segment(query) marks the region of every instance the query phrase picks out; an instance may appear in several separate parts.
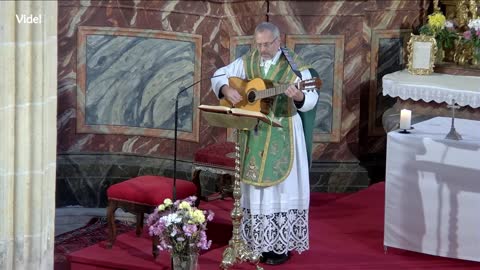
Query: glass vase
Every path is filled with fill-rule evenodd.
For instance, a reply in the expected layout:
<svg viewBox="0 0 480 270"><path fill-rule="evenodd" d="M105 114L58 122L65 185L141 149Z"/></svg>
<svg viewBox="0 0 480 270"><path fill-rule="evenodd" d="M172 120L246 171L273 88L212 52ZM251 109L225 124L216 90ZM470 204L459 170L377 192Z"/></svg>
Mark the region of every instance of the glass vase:
<svg viewBox="0 0 480 270"><path fill-rule="evenodd" d="M198 253L194 253L190 254L173 254L171 255L173 259L173 270L196 270L198 265Z"/></svg>
<svg viewBox="0 0 480 270"><path fill-rule="evenodd" d="M472 65L478 68L480 68L480 47L475 47L473 50L473 54Z"/></svg>
<svg viewBox="0 0 480 270"><path fill-rule="evenodd" d="M438 47L435 60L435 64L440 64L444 61L445 55L445 49L444 51L443 47L439 46Z"/></svg>

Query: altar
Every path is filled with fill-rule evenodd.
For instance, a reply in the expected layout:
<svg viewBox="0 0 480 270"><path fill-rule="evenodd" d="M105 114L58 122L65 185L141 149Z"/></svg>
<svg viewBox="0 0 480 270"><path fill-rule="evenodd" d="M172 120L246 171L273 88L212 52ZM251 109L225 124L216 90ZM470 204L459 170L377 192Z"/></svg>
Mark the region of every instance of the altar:
<svg viewBox="0 0 480 270"><path fill-rule="evenodd" d="M382 92L384 96L388 96L392 98L397 98L397 102L383 114L383 126L386 132L398 129L399 117L399 113L401 109L408 109L412 111L412 123L417 123L438 116L451 116L451 110L446 106L454 101L462 107L455 114L457 118L480 120L480 76L455 75L436 73L429 75L412 75L406 70L402 70L393 73L387 74L382 78Z"/></svg>
<svg viewBox="0 0 480 270"><path fill-rule="evenodd" d="M403 70L388 74L382 78L383 82L383 94L395 97L399 97L404 100L411 99L416 101L421 100L427 102L434 101L439 104L443 102L450 103L453 99L459 106L469 106L473 108L480 108L480 77L476 76L468 76L434 73L430 75L411 75L407 70Z"/></svg>
<svg viewBox="0 0 480 270"><path fill-rule="evenodd" d="M464 139L459 141L444 139L451 126L451 118L443 117L437 117L426 121L416 124L409 134L404 134L397 131L392 131L387 134L386 179L385 202L384 246L397 248L446 257L480 261L480 250L477 245L480 241L480 214L479 210L480 196L480 121L461 119L455 119L456 129Z"/></svg>

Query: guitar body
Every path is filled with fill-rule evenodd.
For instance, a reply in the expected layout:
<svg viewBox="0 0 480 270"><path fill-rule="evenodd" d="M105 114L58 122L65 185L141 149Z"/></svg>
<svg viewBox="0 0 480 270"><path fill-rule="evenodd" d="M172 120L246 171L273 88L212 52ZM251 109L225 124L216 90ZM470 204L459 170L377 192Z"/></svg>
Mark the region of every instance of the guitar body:
<svg viewBox="0 0 480 270"><path fill-rule="evenodd" d="M229 77L229 86L237 90L242 97L242 101L234 106L230 102L225 99L220 99L220 106L233 107L251 111L260 112L264 114L268 114L273 100L272 97L283 93L289 86L289 84L273 86L272 82L258 78L253 79L249 81L241 79L237 77ZM320 89L322 83L319 78L313 78L305 80L296 83L295 85L299 90L312 91L316 89Z"/></svg>
<svg viewBox="0 0 480 270"><path fill-rule="evenodd" d="M264 80L260 78L256 78L250 81L244 80L240 78L236 77L229 77L229 86L237 90L242 97L242 101L234 106L228 100L224 99L220 99L220 105L230 107L240 108L245 110L261 112L268 115L269 109L269 101L272 99L254 99L257 93L269 88L273 86L271 82Z"/></svg>

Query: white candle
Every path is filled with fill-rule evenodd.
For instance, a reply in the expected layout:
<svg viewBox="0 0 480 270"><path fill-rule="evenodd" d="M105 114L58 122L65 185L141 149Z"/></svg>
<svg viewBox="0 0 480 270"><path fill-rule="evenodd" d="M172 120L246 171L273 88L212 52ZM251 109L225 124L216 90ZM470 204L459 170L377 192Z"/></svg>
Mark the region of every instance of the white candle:
<svg viewBox="0 0 480 270"><path fill-rule="evenodd" d="M411 110L403 109L402 109L400 113L400 129L407 130L405 129L410 129L411 125Z"/></svg>

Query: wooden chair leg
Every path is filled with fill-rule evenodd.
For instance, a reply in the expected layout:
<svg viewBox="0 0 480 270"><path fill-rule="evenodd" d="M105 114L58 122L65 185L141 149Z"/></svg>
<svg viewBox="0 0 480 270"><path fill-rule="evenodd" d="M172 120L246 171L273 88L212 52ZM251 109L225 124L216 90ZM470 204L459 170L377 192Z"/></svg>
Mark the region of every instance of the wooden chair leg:
<svg viewBox="0 0 480 270"><path fill-rule="evenodd" d="M144 224L144 213L142 212L136 214L136 235L137 237L141 236L143 230Z"/></svg>
<svg viewBox="0 0 480 270"><path fill-rule="evenodd" d="M108 235L109 239L106 245L108 249L111 249L116 239L116 235L115 214L116 209L117 211L118 206L118 202L114 200L109 200L108 206L107 209L107 217L108 231Z"/></svg>
<svg viewBox="0 0 480 270"><path fill-rule="evenodd" d="M154 258L158 258L157 257L159 253L158 244L159 246L159 237L154 235L153 237L152 235L152 253Z"/></svg>
<svg viewBox="0 0 480 270"><path fill-rule="evenodd" d="M222 177L220 181L220 192L222 200L229 196L233 192L232 187L232 176L229 174L222 174Z"/></svg>
<svg viewBox="0 0 480 270"><path fill-rule="evenodd" d="M201 170L195 169L193 172L192 181L195 185L197 189L197 193L196 195L197 199L195 203L196 207L198 207L200 203L200 199L202 195L201 188L200 180L200 176Z"/></svg>

